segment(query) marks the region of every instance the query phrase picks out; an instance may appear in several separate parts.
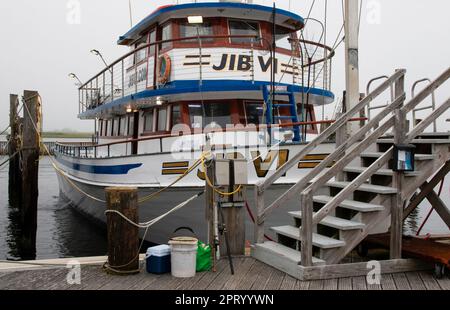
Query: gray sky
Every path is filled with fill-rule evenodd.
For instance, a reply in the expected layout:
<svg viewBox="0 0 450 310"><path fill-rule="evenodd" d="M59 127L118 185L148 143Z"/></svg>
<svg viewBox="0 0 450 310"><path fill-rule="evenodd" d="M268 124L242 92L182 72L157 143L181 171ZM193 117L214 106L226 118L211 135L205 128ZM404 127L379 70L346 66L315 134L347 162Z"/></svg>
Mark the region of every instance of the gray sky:
<svg viewBox="0 0 450 310"><path fill-rule="evenodd" d="M6 128L8 121L10 93L20 93L25 89L38 90L43 97L45 130L58 130L67 128L82 131L93 129L92 122L78 120L76 116L78 109L78 98L76 86L67 76L69 72L74 72L83 80L88 80L104 67L99 59L88 52L94 48L99 49L110 62L127 52L127 48L116 46L118 35L124 34L129 28L128 0L79 0L81 16L79 25L69 6L76 0L2 0L0 4L0 31L2 42L0 62L0 129ZM434 78L450 65L450 43L448 39L450 28L450 0L363 0L363 6L360 33L360 51L361 91L363 91L368 80L377 75L391 74L397 68L404 68L408 70L406 83L408 92L413 81L423 77ZM329 0L328 25L328 45L333 43L342 24L341 0ZM174 3L176 1L132 0L134 19L135 23L161 5ZM341 97L344 86L344 62L342 45L334 60L333 89L337 97ZM276 1L279 7L291 10L305 17L313 0ZM325 0L317 0L311 16L323 20ZM310 40L319 36L318 27L311 25L307 33ZM450 96L450 89L438 94L439 104ZM256 0L253 2L271 5L271 1Z"/></svg>

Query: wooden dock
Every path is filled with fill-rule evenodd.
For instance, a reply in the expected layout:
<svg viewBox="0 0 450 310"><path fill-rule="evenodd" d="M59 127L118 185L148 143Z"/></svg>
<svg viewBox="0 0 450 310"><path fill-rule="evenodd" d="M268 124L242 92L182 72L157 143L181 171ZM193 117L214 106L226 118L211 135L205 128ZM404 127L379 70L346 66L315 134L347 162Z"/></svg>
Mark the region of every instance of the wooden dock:
<svg viewBox="0 0 450 310"><path fill-rule="evenodd" d="M44 267L25 265L0 264L0 290L138 290L268 290L272 291L281 290L450 290L450 276L440 279L435 279L431 271L401 273L382 275L381 285L368 285L365 277L357 277L325 280L305 281L299 281L286 274L252 258L244 257L234 259L236 275L231 276L227 260L223 259L219 261L216 273L210 272L198 273L195 278L185 279L173 278L170 274L160 275L153 275L146 273L144 268L140 274L129 276L116 276L107 274L102 268L102 262L106 257L83 259L87 265L81 265L81 285L68 285L66 278L69 271L64 265L65 260L59 260L60 267Z"/></svg>

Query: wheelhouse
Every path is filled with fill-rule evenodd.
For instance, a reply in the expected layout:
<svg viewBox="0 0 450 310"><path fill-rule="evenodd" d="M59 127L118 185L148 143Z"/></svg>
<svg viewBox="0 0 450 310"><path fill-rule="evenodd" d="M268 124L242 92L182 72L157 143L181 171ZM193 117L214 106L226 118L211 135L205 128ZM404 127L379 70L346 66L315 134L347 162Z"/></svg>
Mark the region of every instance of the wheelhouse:
<svg viewBox="0 0 450 310"><path fill-rule="evenodd" d="M218 126L224 129L228 126L243 126L254 125L256 129L274 125L288 128L295 126L293 119L302 124L302 134L316 134L318 129L315 120L314 107L330 103L335 99L330 90L332 49L319 43L299 39L296 32L304 27L304 18L287 11L251 4L220 2L216 3L197 3L160 7L119 39L117 44L129 46L131 51L114 62L79 88L79 117L83 119L96 119L99 139L137 139L170 135L174 128L187 128L191 134L201 133L207 126ZM193 17L200 19L201 23L190 22ZM272 49L272 41L276 41L276 50ZM288 92L293 96L282 96Z"/></svg>

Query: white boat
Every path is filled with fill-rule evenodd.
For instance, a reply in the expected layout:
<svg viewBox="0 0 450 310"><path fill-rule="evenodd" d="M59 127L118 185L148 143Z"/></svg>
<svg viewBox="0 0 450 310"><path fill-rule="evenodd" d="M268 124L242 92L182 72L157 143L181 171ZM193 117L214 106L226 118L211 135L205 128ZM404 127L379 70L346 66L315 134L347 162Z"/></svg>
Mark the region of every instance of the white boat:
<svg viewBox="0 0 450 310"><path fill-rule="evenodd" d="M170 185L181 176L201 157L205 150L211 150L216 157L245 158L248 164L249 187L273 174L284 163L302 150L306 143L317 135L321 122L316 121L315 108L334 102L334 94L330 91L333 50L323 44L299 39L299 32L305 25L305 19L290 11L248 3L225 2L193 3L160 7L118 39L118 44L130 47L130 52L117 60L79 87L79 119L95 120L97 129L95 143L73 144L61 143L56 146L55 157L58 166L60 190L76 209L103 226L105 222L104 191L106 187L116 186L137 187L141 198ZM198 167L152 200L139 204L140 222L154 219L204 189L205 183L203 169ZM166 243L174 229L180 226L191 226L200 238L206 241L205 207L204 198L200 197L180 210L173 213L149 229L146 239L154 243ZM270 189L274 194L268 195L275 200L278 192L296 183L336 148L334 142L320 144L313 154L302 160ZM299 208L295 201L276 212L269 221L275 225L289 219L286 211ZM247 239L253 240L253 227L248 216ZM252 196L249 192L249 206L253 207Z"/></svg>

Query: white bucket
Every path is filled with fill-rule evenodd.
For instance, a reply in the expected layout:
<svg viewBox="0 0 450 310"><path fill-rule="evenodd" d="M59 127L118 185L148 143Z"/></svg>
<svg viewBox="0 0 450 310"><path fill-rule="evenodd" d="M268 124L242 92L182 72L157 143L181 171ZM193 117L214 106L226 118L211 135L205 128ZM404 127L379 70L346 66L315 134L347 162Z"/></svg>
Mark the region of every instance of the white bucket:
<svg viewBox="0 0 450 310"><path fill-rule="evenodd" d="M196 260L198 244L198 240L196 238L188 237L175 237L170 240L169 243L171 247L171 272L173 277L182 278L187 278L194 277L196 273Z"/></svg>

